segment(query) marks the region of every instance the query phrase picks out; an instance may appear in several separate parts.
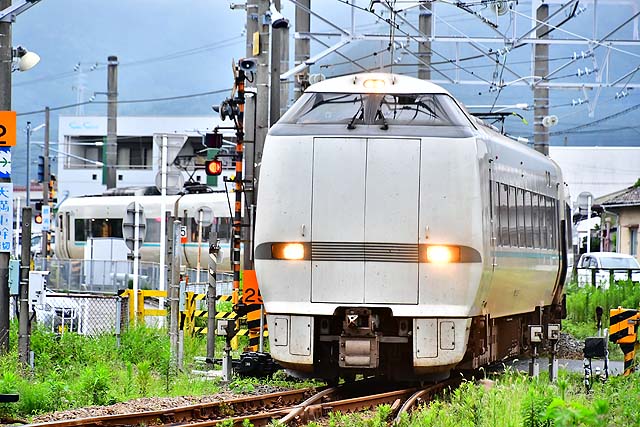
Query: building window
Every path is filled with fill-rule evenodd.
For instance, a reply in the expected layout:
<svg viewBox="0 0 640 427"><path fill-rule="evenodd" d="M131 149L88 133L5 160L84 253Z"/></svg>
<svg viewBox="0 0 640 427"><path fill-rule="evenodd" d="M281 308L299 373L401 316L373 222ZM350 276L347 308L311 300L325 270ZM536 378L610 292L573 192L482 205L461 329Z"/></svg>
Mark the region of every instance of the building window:
<svg viewBox="0 0 640 427"><path fill-rule="evenodd" d="M132 137L125 136L121 137L118 137L117 148L117 163L118 169L152 169L152 156L153 146L152 137Z"/></svg>
<svg viewBox="0 0 640 427"><path fill-rule="evenodd" d="M629 254L633 256L637 256L638 252L638 229L639 228L635 227L629 229L630 233L630 247Z"/></svg>
<svg viewBox="0 0 640 427"><path fill-rule="evenodd" d="M65 139L63 159L65 168L71 169L98 168L98 162L102 162L102 156L103 136L67 136Z"/></svg>

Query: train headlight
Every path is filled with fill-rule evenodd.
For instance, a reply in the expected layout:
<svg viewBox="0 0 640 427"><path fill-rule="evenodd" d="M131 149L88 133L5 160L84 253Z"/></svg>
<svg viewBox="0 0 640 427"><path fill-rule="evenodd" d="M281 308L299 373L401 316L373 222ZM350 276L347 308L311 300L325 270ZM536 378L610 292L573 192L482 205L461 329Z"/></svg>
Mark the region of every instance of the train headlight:
<svg viewBox="0 0 640 427"><path fill-rule="evenodd" d="M385 81L381 79L368 79L364 81L363 86L368 89L379 90L383 89L385 86Z"/></svg>
<svg viewBox="0 0 640 427"><path fill-rule="evenodd" d="M300 260L305 258L305 249L303 244L299 243L273 243L271 249L273 259L296 260Z"/></svg>
<svg viewBox="0 0 640 427"><path fill-rule="evenodd" d="M460 248L453 246L446 246L435 245L426 247L426 258L427 262L432 263L444 263L459 262L460 258Z"/></svg>

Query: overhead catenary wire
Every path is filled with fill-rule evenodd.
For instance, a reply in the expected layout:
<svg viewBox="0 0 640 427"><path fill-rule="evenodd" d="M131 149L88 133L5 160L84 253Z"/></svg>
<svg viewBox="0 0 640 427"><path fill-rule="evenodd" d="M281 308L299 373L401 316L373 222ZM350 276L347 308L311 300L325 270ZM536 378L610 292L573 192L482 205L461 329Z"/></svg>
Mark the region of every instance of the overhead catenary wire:
<svg viewBox="0 0 640 427"><path fill-rule="evenodd" d="M116 104L129 104L142 103L166 101L184 99L220 94L229 92L232 88L227 88L210 91L191 94L171 96L172 97L149 98L126 100L118 100ZM51 111L56 111L75 107L83 105L96 104L108 104L108 101L87 101L83 102L48 108ZM17 116L25 116L44 113L45 109L26 112L17 113Z"/></svg>

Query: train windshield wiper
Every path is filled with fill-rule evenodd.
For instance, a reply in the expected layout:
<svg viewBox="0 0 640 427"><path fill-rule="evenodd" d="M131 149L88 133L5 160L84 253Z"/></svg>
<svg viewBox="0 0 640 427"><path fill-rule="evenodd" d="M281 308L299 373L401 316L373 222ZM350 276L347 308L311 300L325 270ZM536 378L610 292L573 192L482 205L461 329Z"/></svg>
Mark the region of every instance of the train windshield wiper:
<svg viewBox="0 0 640 427"><path fill-rule="evenodd" d="M378 109L376 114L382 122L382 124L380 127L381 130L388 130L389 128L388 122L387 122L386 118L380 109Z"/></svg>
<svg viewBox="0 0 640 427"><path fill-rule="evenodd" d="M363 115L364 111L364 105L361 105L360 108L359 108L351 119L347 126L347 129L352 130L356 128L355 123L355 122L360 114L362 120L362 117L361 112Z"/></svg>

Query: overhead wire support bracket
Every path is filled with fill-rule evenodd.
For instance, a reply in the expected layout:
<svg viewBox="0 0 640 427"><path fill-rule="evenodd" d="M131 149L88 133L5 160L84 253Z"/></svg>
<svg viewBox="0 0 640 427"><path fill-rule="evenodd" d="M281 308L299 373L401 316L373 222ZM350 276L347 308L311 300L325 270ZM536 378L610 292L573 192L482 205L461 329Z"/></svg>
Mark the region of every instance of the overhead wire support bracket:
<svg viewBox="0 0 640 427"><path fill-rule="evenodd" d="M0 22L7 22L11 23L15 22L17 16L30 8L42 0L24 0L6 8L0 12Z"/></svg>

